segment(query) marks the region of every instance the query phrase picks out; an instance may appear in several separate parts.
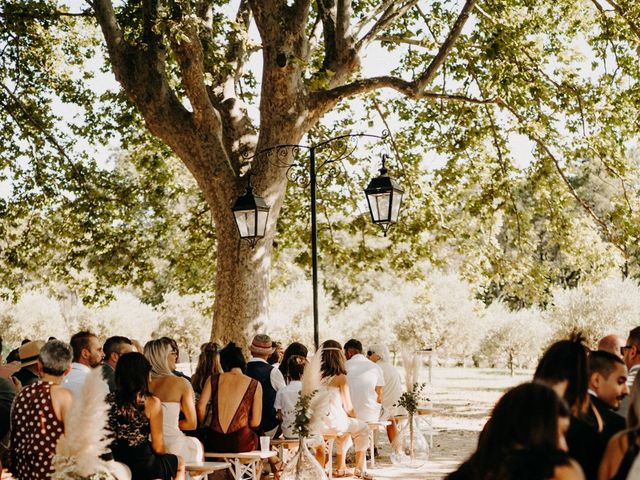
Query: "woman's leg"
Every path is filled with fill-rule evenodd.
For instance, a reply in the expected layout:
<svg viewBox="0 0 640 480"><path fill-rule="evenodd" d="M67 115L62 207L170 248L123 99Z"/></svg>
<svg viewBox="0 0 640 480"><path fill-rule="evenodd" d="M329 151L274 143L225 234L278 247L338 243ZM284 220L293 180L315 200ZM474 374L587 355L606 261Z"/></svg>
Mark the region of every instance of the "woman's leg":
<svg viewBox="0 0 640 480"><path fill-rule="evenodd" d="M367 424L365 422L352 418L349 422L349 432L353 438L355 453L355 468L361 471L364 469L365 463L366 451L369 446L369 432Z"/></svg>
<svg viewBox="0 0 640 480"><path fill-rule="evenodd" d="M177 472L175 478L175 480L185 480L186 478L185 464L184 460L181 456L177 456L178 460L178 465Z"/></svg>

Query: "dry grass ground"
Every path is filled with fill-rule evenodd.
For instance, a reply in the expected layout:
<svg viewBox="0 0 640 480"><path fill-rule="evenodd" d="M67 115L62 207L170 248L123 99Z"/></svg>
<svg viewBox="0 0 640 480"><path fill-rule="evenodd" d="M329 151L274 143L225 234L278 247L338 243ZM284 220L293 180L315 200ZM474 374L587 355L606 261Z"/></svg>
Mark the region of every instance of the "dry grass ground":
<svg viewBox="0 0 640 480"><path fill-rule="evenodd" d="M375 468L369 471L376 479L394 478L399 479L419 479L438 480L443 478L460 464L474 450L478 435L487 419L491 409L503 392L510 387L531 380L532 372L517 372L512 378L506 370L459 368L434 368L429 394L437 411L433 420L435 434L429 460L422 468L416 470L394 467L389 460L390 447L385 434L379 434L380 455Z"/></svg>

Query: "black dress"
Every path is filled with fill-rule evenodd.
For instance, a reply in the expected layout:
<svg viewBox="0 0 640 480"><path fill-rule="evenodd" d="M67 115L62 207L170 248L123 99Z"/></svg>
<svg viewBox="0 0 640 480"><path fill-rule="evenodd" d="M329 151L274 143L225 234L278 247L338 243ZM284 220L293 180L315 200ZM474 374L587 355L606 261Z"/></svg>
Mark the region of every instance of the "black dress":
<svg viewBox="0 0 640 480"><path fill-rule="evenodd" d="M154 453L149 439L150 433L149 421L144 412L144 404L117 404L115 398L115 394L111 393L107 396L107 400L110 405L108 422L112 435L111 449L114 460L126 464L132 472L132 480L153 480L157 479L170 480L177 474L178 461L177 456L170 454L159 455Z"/></svg>

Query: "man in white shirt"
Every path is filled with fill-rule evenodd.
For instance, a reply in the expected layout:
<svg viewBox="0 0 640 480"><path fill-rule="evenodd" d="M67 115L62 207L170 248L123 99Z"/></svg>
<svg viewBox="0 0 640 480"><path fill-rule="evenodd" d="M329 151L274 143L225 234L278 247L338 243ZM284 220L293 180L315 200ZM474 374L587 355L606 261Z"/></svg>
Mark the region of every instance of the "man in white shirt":
<svg viewBox="0 0 640 480"><path fill-rule="evenodd" d="M282 433L285 438L298 438L298 433L294 429L294 423L296 415L296 405L300 396L302 385L301 380L305 365L304 359L295 356L289 359L289 370L290 383L277 391L274 406L277 413L277 417L281 422Z"/></svg>
<svg viewBox="0 0 640 480"><path fill-rule="evenodd" d="M77 398L79 396L87 376L93 368L100 366L104 357L102 346L99 342L97 336L87 331L82 331L75 334L71 337L70 343L73 353L73 360L70 373L63 379L62 386L72 391Z"/></svg>
<svg viewBox="0 0 640 480"><path fill-rule="evenodd" d="M363 348L360 341L352 339L344 344L345 355L347 359L346 365L347 373L347 379L352 402L357 418L365 422L374 422L379 420L382 397L382 391L385 384L382 369L363 355Z"/></svg>

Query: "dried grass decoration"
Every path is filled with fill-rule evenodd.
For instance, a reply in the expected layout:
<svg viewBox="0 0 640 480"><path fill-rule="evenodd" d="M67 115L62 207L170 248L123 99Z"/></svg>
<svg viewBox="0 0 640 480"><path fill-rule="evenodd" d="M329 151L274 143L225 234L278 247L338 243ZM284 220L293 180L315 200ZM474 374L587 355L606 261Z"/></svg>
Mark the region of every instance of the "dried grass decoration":
<svg viewBox="0 0 640 480"><path fill-rule="evenodd" d="M108 406L105 401L105 397L108 392L108 387L103 377L101 368L96 368L90 372L81 391L80 397L75 399L67 415L65 432L58 441L55 454L52 461L55 471L52 476L52 480L130 480L131 476L127 467L116 462L101 460L103 455L109 453L110 432L107 427L108 417Z"/></svg>

